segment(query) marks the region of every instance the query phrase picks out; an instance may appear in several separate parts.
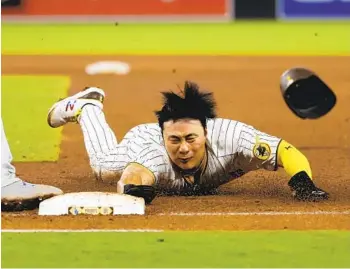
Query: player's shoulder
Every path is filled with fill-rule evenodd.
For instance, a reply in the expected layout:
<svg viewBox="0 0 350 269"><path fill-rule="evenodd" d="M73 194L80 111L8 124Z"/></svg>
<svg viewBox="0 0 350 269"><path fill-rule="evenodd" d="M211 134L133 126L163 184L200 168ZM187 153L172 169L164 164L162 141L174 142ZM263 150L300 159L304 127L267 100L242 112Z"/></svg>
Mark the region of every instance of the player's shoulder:
<svg viewBox="0 0 350 269"><path fill-rule="evenodd" d="M143 127L141 128L152 130L158 132L162 131L161 130L160 127L158 123L146 123L139 125Z"/></svg>
<svg viewBox="0 0 350 269"><path fill-rule="evenodd" d="M130 131L143 132L149 132L154 134L158 134L161 133L161 130L158 123L141 123L143 124L139 124L131 128Z"/></svg>
<svg viewBox="0 0 350 269"><path fill-rule="evenodd" d="M210 143L221 145L220 144L228 145L228 141L231 142L234 140L238 140L241 137L242 133L251 133L256 132L256 129L251 125L245 123L241 121L231 119L223 118L215 118L207 121L207 137Z"/></svg>
<svg viewBox="0 0 350 269"><path fill-rule="evenodd" d="M226 128L231 128L232 130L232 127L239 128L254 129L258 130L255 126L246 122L236 120L232 119L224 118L213 118L215 119L211 119L207 120L207 126L208 130L210 129L214 130L219 129L221 129L221 131Z"/></svg>
<svg viewBox="0 0 350 269"><path fill-rule="evenodd" d="M216 119L211 119L207 121L207 126L208 138L210 142L217 143L221 143L219 142L226 143L225 140L235 140L246 139L246 137L256 136L275 137L269 134L264 130L256 128L254 125L250 124L240 121L230 119L220 118L214 118Z"/></svg>
<svg viewBox="0 0 350 269"><path fill-rule="evenodd" d="M244 123L236 120L224 118L216 118L212 119L208 119L207 122L207 128L209 132L216 131L221 131L225 130L234 126L243 125L244 125Z"/></svg>

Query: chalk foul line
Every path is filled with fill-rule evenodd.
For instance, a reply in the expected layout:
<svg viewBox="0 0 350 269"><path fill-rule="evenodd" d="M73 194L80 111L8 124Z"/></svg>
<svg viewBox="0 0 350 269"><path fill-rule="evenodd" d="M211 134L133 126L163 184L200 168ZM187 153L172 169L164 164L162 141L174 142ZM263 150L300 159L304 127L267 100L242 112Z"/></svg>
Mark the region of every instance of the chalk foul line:
<svg viewBox="0 0 350 269"><path fill-rule="evenodd" d="M279 211L273 211L251 212L179 212L161 213L155 215L159 216L273 216L296 215L350 215L350 210L345 210L347 211Z"/></svg>

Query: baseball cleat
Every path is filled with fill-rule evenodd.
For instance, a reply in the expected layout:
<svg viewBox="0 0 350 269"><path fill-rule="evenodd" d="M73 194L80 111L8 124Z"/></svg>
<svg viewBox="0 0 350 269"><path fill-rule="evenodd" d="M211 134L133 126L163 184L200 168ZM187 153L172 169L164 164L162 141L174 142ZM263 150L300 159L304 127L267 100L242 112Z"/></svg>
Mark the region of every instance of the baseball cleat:
<svg viewBox="0 0 350 269"><path fill-rule="evenodd" d="M77 122L79 116L84 106L89 104L97 106L103 109L103 102L105 97L105 93L102 89L95 87L88 87L74 95L58 101L51 107L48 113L47 120L50 127L55 128L62 126L69 122Z"/></svg>
<svg viewBox="0 0 350 269"><path fill-rule="evenodd" d="M58 188L51 186L47 185L33 184L20 180L8 185L1 188L1 211L15 211L32 210L39 207L40 202L51 197L63 194L63 191Z"/></svg>
<svg viewBox="0 0 350 269"><path fill-rule="evenodd" d="M321 189L316 187L312 180L311 179L307 174L306 172L302 171L293 176L288 183L288 184L292 190L292 195L297 199L303 201L311 201L315 202L319 201L326 200L329 198L329 194Z"/></svg>

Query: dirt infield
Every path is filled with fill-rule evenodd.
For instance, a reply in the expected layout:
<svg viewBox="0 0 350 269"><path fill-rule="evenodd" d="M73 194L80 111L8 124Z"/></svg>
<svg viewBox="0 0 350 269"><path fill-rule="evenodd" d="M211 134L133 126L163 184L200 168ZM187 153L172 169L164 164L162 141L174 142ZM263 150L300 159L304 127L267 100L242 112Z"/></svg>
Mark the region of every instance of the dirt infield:
<svg viewBox="0 0 350 269"><path fill-rule="evenodd" d="M158 109L161 101L159 92L170 88L177 90L177 84L182 85L185 79L193 80L209 90L214 91L218 104L219 117L236 119L250 124L261 130L285 139L301 149L310 160L315 180L319 186L330 192L331 197L330 201L319 203L305 203L294 201L287 186L288 177L282 169L276 173L264 171L252 172L235 181L221 187L218 195L197 197L159 197L148 207L146 216L110 217L39 217L36 211L16 213L2 213L2 229L85 229L89 228L110 229L118 228L129 229L141 228L175 230L205 230L210 229L223 230L270 229L350 229L350 82L350 57L165 57L49 56L2 56L2 74L59 74L71 76L72 82L70 93L74 93L86 86L99 86L106 90L105 112L107 120L114 130L119 141L130 128L138 124L155 121L154 110ZM95 181L90 169L79 125L72 124L64 127L60 158L57 163L16 163L19 176L31 182L51 184L61 188L66 192L79 191L112 191L116 188ZM283 100L279 91L279 77L284 70L293 66L302 66L309 67L321 76L334 90L338 98L337 104L333 111L323 118L315 121L304 121L295 117L288 109ZM125 76L107 75L89 76L83 71L86 65L97 60L111 60L113 59L125 61L131 64L131 73ZM258 215L253 212L275 212L275 215ZM182 217L173 213L185 212L190 213ZM237 215L232 212L243 212L247 214ZM197 212L208 213L199 216ZM222 215L210 215L214 212Z"/></svg>

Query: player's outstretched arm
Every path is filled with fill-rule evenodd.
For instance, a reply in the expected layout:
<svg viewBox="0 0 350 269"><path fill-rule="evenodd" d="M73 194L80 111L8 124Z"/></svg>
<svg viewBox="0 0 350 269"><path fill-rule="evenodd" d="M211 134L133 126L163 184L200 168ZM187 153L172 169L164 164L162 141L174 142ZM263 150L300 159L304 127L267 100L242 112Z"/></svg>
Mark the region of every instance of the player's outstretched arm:
<svg viewBox="0 0 350 269"><path fill-rule="evenodd" d="M287 174L291 177L302 171L306 172L306 173L312 180L312 173L308 159L295 147L284 140L282 140L278 147L277 154L278 166L283 167Z"/></svg>
<svg viewBox="0 0 350 269"><path fill-rule="evenodd" d="M122 193L135 196L144 198L146 203L149 204L155 198L156 194L155 189L153 186L155 183L155 176L150 170L143 166L137 163L130 163L125 169L120 179L117 184L117 189L118 193Z"/></svg>
<svg viewBox="0 0 350 269"><path fill-rule="evenodd" d="M293 191L294 196L301 200L319 201L328 199L329 194L321 189L317 188L313 182L312 178L312 174L309 162L305 156L297 149L286 141L282 140L278 148L278 165L283 167L286 172L291 178L288 183Z"/></svg>

